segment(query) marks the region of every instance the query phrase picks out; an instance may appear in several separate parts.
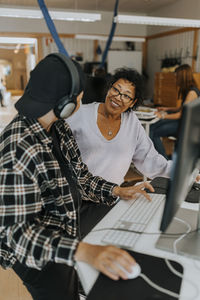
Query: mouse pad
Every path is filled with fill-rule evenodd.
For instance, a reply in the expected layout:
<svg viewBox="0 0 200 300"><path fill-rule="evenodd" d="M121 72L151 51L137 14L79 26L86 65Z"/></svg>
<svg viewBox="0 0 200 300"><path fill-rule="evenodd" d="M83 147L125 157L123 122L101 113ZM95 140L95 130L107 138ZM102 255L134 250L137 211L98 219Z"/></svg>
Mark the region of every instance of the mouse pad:
<svg viewBox="0 0 200 300"><path fill-rule="evenodd" d="M100 273L93 287L88 295L87 300L174 300L175 298L164 293L160 292L152 287L144 281L144 279L140 277L134 279L122 280L115 281L110 279L106 276ZM179 294L181 286L182 279L170 271L163 258L156 257L132 251L128 251L135 259L141 267L142 273L146 275L149 279L158 285L175 293ZM183 274L183 269L182 265L174 261L170 260L171 265L179 272Z"/></svg>
<svg viewBox="0 0 200 300"><path fill-rule="evenodd" d="M168 178L160 177L156 177L150 182L154 188L155 189L155 193L162 194L166 194L167 192L168 187L169 183L169 179ZM195 203L199 203L200 195L200 184L195 182L192 186L185 200L187 202ZM149 192L148 190L145 191Z"/></svg>

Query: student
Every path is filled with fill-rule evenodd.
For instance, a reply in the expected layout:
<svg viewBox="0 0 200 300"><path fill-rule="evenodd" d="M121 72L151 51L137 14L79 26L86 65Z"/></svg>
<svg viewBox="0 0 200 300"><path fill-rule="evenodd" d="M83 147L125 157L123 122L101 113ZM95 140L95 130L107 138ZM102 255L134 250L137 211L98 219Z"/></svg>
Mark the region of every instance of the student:
<svg viewBox="0 0 200 300"><path fill-rule="evenodd" d="M104 103L93 103L86 105L81 105L78 111L71 116L67 121L71 128L80 150L83 161L86 163L91 173L102 177L109 181L114 182L120 185L124 181L124 177L133 161L136 168L143 174L150 178L153 178L158 176L169 177L171 162L169 162L155 150L154 146L134 112L137 105L141 104L142 100L143 81L141 76L135 69L123 68L117 69L114 75L111 79Z"/></svg>
<svg viewBox="0 0 200 300"><path fill-rule="evenodd" d="M78 281L74 266L76 261L82 261L88 263L112 279L127 278L117 264L117 263L129 270L135 263L134 259L125 251L113 246L107 246L93 245L80 241L80 226L79 213L82 199L96 203L96 216L101 210L101 206L110 206L116 203L120 197L126 200L134 198L137 193L141 193L149 198L143 188L153 189L149 183L142 183L138 187L122 188L99 177L94 177L83 163L80 156L80 152L70 129L61 116L66 116L76 101L76 96L82 90L78 87L81 82L81 70L68 59L62 55L52 54L42 60L31 73L30 79L23 95L15 105L19 113L4 130L0 136L0 263L3 268L12 268L23 281L34 300L78 299ZM76 75L76 80L72 77ZM85 219L86 224L89 219Z"/></svg>
<svg viewBox="0 0 200 300"><path fill-rule="evenodd" d="M163 137L172 136L177 137L177 133L182 110L182 105L191 101L195 99L200 96L200 92L198 88L192 73L192 69L187 63L176 68L175 72L177 79L177 86L179 90L178 93L178 98L182 100L181 107L177 109L168 107L159 107L156 113L157 116L160 120L150 126L150 137L152 140L157 151L161 154L166 158L167 158L166 152L161 139Z"/></svg>

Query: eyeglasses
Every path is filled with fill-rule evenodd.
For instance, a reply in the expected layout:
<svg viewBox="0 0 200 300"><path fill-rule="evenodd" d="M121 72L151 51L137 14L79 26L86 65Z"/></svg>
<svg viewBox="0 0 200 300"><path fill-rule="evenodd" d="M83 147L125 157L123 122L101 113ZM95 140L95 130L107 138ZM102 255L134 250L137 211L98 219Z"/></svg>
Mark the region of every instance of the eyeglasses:
<svg viewBox="0 0 200 300"><path fill-rule="evenodd" d="M134 100L134 98L131 98L129 95L121 93L118 88L117 88L113 86L111 86L110 90L112 94L116 96L120 95L120 99L125 103L127 103Z"/></svg>

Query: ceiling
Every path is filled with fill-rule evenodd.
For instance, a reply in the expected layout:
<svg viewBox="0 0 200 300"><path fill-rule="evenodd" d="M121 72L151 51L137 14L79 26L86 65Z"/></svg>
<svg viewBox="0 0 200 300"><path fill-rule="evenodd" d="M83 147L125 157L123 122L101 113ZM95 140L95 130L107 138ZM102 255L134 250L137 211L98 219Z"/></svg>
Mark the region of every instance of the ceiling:
<svg viewBox="0 0 200 300"><path fill-rule="evenodd" d="M115 0L45 0L46 5L48 9L52 8L72 10L84 10L91 11L89 10L98 11L114 11ZM179 1L181 0L119 0L119 12L125 12L149 14L153 13L156 10L160 8ZM6 5L11 7L14 6L25 6L38 7L38 4L36 0L0 0L0 6Z"/></svg>

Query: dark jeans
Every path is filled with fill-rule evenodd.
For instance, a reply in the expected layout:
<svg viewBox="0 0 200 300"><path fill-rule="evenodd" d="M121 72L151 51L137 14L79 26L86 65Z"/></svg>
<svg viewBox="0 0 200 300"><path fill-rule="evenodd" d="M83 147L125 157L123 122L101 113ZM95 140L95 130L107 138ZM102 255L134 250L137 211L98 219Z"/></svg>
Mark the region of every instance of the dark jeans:
<svg viewBox="0 0 200 300"><path fill-rule="evenodd" d="M64 264L58 264L53 262L49 262L41 271L28 267L18 262L14 265L13 269L16 273L21 279L28 290L32 296L34 300L79 300L78 292L79 288L78 277L74 268ZM81 216L80 220L81 226L81 236L83 237L101 220L112 207L109 207L106 205L83 201L81 209Z"/></svg>
<svg viewBox="0 0 200 300"><path fill-rule="evenodd" d="M161 139L162 137L175 136L176 138L179 124L179 120L169 120L165 119L167 120L160 120L157 122L151 125L150 126L150 137L154 144L155 149L162 155L166 158L167 158L167 156Z"/></svg>
<svg viewBox="0 0 200 300"><path fill-rule="evenodd" d="M32 268L28 268L28 267L17 262L14 266L13 269L16 273L22 280L24 284L32 296L33 300L79 300L78 289L78 278L76 272L73 268L63 264L58 264L50 262L40 271Z"/></svg>

